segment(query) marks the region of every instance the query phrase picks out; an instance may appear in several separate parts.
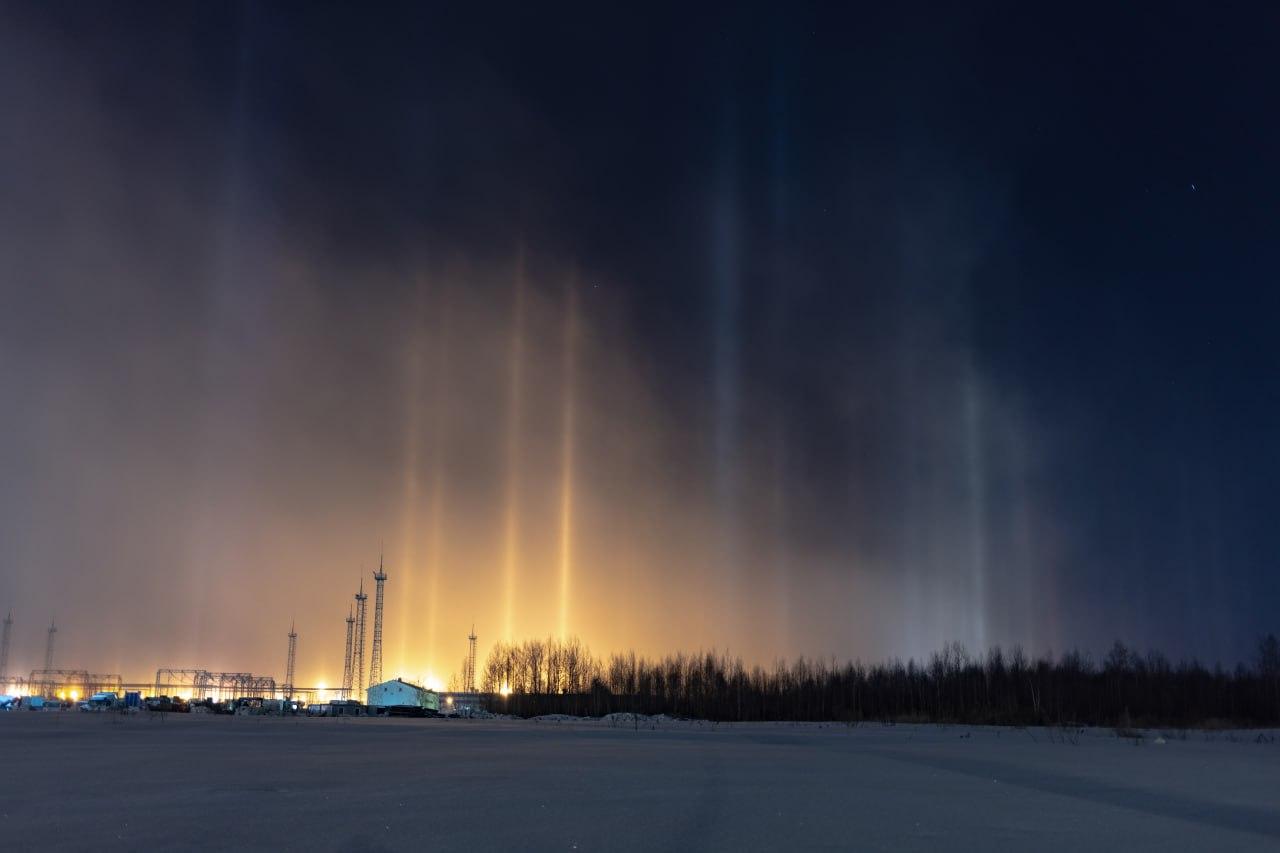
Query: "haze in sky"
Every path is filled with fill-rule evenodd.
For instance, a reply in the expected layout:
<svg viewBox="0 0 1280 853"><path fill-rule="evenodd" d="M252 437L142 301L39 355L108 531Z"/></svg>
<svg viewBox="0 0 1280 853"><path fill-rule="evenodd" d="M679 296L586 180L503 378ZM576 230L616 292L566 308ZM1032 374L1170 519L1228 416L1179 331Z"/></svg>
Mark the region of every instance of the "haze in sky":
<svg viewBox="0 0 1280 853"><path fill-rule="evenodd" d="M14 610L12 671L39 668L50 619L59 625L55 665L146 679L160 666L282 673L289 623L297 620L299 684L339 682L347 608L382 556L388 576L385 672L442 682L458 669L473 623L482 641L577 634L597 652L727 649L746 658L920 656L948 642L1102 651L1114 640L1234 664L1276 623L1276 400L1277 124L1272 99L1275 12L1247 8L1206 25L1189 6L1123 10L851 10L785 4L638 15L610 9L481 15L409 5L136 3L126 7L9 1L0 8L0 609Z"/></svg>

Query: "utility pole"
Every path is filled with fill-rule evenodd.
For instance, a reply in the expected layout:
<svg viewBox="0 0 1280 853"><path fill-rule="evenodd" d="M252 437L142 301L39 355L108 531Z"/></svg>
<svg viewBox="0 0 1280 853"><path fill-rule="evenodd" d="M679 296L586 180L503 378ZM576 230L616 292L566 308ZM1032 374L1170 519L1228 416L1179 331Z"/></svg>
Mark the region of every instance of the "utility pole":
<svg viewBox="0 0 1280 853"><path fill-rule="evenodd" d="M346 633L343 676L341 694L343 699L350 699L353 683L353 647L355 619L349 605L349 614L346 620Z"/></svg>
<svg viewBox="0 0 1280 853"><path fill-rule="evenodd" d="M284 689L286 699L293 698L297 637L295 623L291 623L291 627L288 637L288 647L286 671Z"/></svg>
<svg viewBox="0 0 1280 853"><path fill-rule="evenodd" d="M372 574L376 582L375 605L372 653L371 657L369 682L370 686L382 683L383 677L382 633L384 608L384 587L387 576L383 568L382 556L380 555L379 569Z"/></svg>

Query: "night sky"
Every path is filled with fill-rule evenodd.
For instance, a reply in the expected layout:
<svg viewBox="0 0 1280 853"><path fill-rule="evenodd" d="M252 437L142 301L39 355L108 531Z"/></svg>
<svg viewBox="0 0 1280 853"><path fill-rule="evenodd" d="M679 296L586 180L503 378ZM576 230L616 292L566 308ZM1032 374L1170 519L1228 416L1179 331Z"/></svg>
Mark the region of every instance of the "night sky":
<svg viewBox="0 0 1280 853"><path fill-rule="evenodd" d="M59 621L59 664L146 677L159 665L281 672L289 619L297 617L302 680L338 679L347 603L386 549L389 673L447 679L474 620L482 640L575 633L599 651L722 648L758 661L801 654L870 659L924 654L946 642L1103 651L1114 639L1232 665L1280 622L1277 510L1280 222L1280 12L1266 4L802 6L491 8L469 13L421 4L0 2L0 609L14 609L14 671L39 667L49 618Z"/></svg>

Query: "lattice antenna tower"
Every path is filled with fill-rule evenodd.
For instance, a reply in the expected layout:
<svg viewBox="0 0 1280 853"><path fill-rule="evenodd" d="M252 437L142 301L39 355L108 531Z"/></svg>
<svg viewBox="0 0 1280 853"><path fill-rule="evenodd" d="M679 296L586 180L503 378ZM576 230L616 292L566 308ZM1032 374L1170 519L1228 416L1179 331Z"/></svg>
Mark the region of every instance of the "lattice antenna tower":
<svg viewBox="0 0 1280 853"><path fill-rule="evenodd" d="M384 598L384 587L387 576L383 568L383 560L380 553L379 569L373 574L376 583L375 604L372 651L370 667L370 685L382 684L383 676L382 634L383 630Z"/></svg>
<svg viewBox="0 0 1280 853"><path fill-rule="evenodd" d="M12 613L10 610L3 622L3 631L0 637L0 677L8 673L8 661L11 641L12 619Z"/></svg>
<svg viewBox="0 0 1280 853"><path fill-rule="evenodd" d="M44 664L44 669L48 671L53 669L55 637L57 630L55 622L51 619L51 624L48 630L47 640Z"/></svg>
<svg viewBox="0 0 1280 853"><path fill-rule="evenodd" d="M363 591L363 579L361 578L359 590L355 596L356 606L356 612L354 652L354 688L362 697L365 691L364 672L364 643L368 596Z"/></svg>
<svg viewBox="0 0 1280 853"><path fill-rule="evenodd" d="M291 699L293 695L295 675L295 669L297 638L295 623L291 623L291 627L288 637L288 646L285 682L283 688L286 699Z"/></svg>
<svg viewBox="0 0 1280 853"><path fill-rule="evenodd" d="M470 633L468 636L469 648L464 673L464 688L466 692L475 692L476 688L475 683L475 671L476 647L477 637L473 625Z"/></svg>
<svg viewBox="0 0 1280 853"><path fill-rule="evenodd" d="M342 688L342 698L346 699L350 697L353 685L353 647L355 618L352 613L349 605L349 613L346 619L346 632Z"/></svg>

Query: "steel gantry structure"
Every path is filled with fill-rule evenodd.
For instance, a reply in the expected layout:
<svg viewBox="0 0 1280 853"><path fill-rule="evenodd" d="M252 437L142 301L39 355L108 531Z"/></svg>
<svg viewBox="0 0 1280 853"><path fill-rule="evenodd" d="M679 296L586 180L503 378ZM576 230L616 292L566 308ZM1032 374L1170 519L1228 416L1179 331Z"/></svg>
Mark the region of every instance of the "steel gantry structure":
<svg viewBox="0 0 1280 853"><path fill-rule="evenodd" d="M76 698L84 698L98 692L121 692L122 678L119 674L104 674L72 669L67 670L46 668L32 671L28 683L33 694L49 698L70 699L72 693L78 694Z"/></svg>
<svg viewBox="0 0 1280 853"><path fill-rule="evenodd" d="M373 575L376 585L373 636L371 660L369 674L369 687L383 682L383 637L384 589L387 576L383 568L382 557L380 556L379 568Z"/></svg>
<svg viewBox="0 0 1280 853"><path fill-rule="evenodd" d="M467 692L476 692L475 679L476 647L477 637L473 624L472 629L468 637L468 652L464 668L463 679L463 689Z"/></svg>
<svg viewBox="0 0 1280 853"><path fill-rule="evenodd" d="M355 617L353 616L349 605L349 614L345 621L346 626L345 649L341 693L342 699L349 699L352 691L353 683L353 650Z"/></svg>
<svg viewBox="0 0 1280 853"><path fill-rule="evenodd" d="M288 646L286 670L284 689L285 698L292 698L294 686L295 664L296 656L297 636L295 625L291 623L291 627L288 637Z"/></svg>
<svg viewBox="0 0 1280 853"><path fill-rule="evenodd" d="M44 670L49 671L53 671L53 660L54 654L55 638L57 631L56 625L52 620L48 630L44 664Z"/></svg>
<svg viewBox="0 0 1280 853"><path fill-rule="evenodd" d="M11 635L13 620L11 611L9 611L3 622L3 631L0 637L0 679L7 678L8 674L8 662L11 639Z"/></svg>
<svg viewBox="0 0 1280 853"><path fill-rule="evenodd" d="M259 696L269 698L275 696L277 689L275 680L267 676L258 676L245 672L213 672L202 669L182 669L162 668L157 671L154 685L155 695L170 695L184 691L188 692L191 698L211 698L217 701L233 698Z"/></svg>
<svg viewBox="0 0 1280 853"><path fill-rule="evenodd" d="M364 644L367 609L367 594L363 593L363 578L360 579L359 591L355 594L356 608L355 637L353 654L354 666L354 680L353 687L359 697L362 698L366 687L364 677Z"/></svg>

